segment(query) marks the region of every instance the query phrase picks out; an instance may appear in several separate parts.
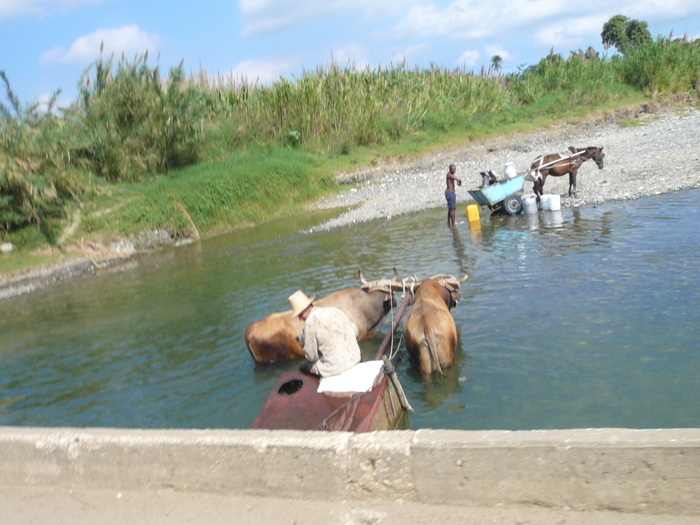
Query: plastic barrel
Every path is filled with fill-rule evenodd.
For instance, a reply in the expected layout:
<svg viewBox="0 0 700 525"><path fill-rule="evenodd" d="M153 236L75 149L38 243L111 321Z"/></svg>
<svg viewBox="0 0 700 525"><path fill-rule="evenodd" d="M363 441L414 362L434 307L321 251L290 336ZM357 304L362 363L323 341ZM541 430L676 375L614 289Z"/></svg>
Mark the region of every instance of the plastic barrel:
<svg viewBox="0 0 700 525"><path fill-rule="evenodd" d="M556 194L547 194L541 196L541 202L543 211L556 211L561 209L561 202L560 195Z"/></svg>
<svg viewBox="0 0 700 525"><path fill-rule="evenodd" d="M504 172L507 178L510 179L517 177L517 171L512 163L506 163L505 166Z"/></svg>
<svg viewBox="0 0 700 525"><path fill-rule="evenodd" d="M468 222L480 222L479 208L477 204L469 204L466 208L466 213Z"/></svg>
<svg viewBox="0 0 700 525"><path fill-rule="evenodd" d="M538 208L537 204L536 195L531 193L532 194L526 194L521 197L523 208L523 212L526 214L535 214L538 212Z"/></svg>

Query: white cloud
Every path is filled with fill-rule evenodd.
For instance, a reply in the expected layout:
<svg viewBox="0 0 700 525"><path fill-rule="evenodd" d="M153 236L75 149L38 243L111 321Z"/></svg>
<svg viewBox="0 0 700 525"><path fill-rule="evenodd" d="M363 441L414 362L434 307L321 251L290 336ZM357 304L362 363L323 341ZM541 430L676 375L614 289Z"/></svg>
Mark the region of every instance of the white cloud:
<svg viewBox="0 0 700 525"><path fill-rule="evenodd" d="M426 53L430 49L430 45L424 42L417 44L408 46L399 54L396 55L399 56L403 59L409 59L417 57L415 56L420 56Z"/></svg>
<svg viewBox="0 0 700 525"><path fill-rule="evenodd" d="M243 23L242 36L248 36L278 33L290 28L302 25L348 11L360 11L365 17L372 18L386 16L403 12L407 6L420 2L420 0L387 0L380 2L373 0L299 0L292 2L288 0L238 0L238 5L243 17Z"/></svg>
<svg viewBox="0 0 700 525"><path fill-rule="evenodd" d="M624 2L623 14L629 17L646 21L651 24L657 19L674 19L700 13L700 4L695 0L643 0L638 2Z"/></svg>
<svg viewBox="0 0 700 525"><path fill-rule="evenodd" d="M85 5L101 4L102 0L0 0L0 20L21 16L29 16L33 15L44 16L57 12L66 11Z"/></svg>
<svg viewBox="0 0 700 525"><path fill-rule="evenodd" d="M53 96L53 93L42 93L37 99L38 107L40 111L45 112L48 110L48 105L50 101ZM56 113L58 109L63 108L67 108L72 104L73 100L60 93L55 102L54 107L54 113Z"/></svg>
<svg viewBox="0 0 700 525"><path fill-rule="evenodd" d="M157 51L160 44L160 37L156 35L150 35L146 32L141 30L135 25L129 25L116 29L107 29L99 30L89 35L76 39L67 50L60 47L54 48L42 54L39 60L43 63L66 63L87 64L99 58L101 46L104 42L103 56L110 56L113 52L117 58L123 53L130 59L136 55L140 55L147 51L152 54Z"/></svg>
<svg viewBox="0 0 700 525"><path fill-rule="evenodd" d="M496 55L500 56L504 60L510 60L514 58L509 52L499 45L489 45L485 47L486 56L491 57Z"/></svg>
<svg viewBox="0 0 700 525"><path fill-rule="evenodd" d="M331 52L332 59L338 66L343 67L350 66L356 69L362 69L368 66L368 62L363 57L364 53L361 47L357 45L348 45L346 46L334 49Z"/></svg>
<svg viewBox="0 0 700 525"><path fill-rule="evenodd" d="M481 58L481 53L475 50L470 51L466 51L461 54L457 61L457 65L462 66L473 67Z"/></svg>
<svg viewBox="0 0 700 525"><path fill-rule="evenodd" d="M595 16L587 17L576 19L563 19L556 23L544 27L534 34L532 39L534 44L545 47L566 48L574 47L590 41L599 41L602 28L605 23L610 18L606 15L599 15Z"/></svg>
<svg viewBox="0 0 700 525"><path fill-rule="evenodd" d="M290 70L291 63L283 61L248 60L238 64L231 70L229 74L235 82L247 84L270 84L274 81L279 80L279 78Z"/></svg>
<svg viewBox="0 0 700 525"><path fill-rule="evenodd" d="M644 20L651 24L658 19L670 20L700 13L700 3L695 0L607 0L591 0L582 8L578 9L566 0L494 0L490 1L476 0L456 0L447 4L438 5L434 2L415 5L398 21L390 32L393 37L399 39L445 37L454 42L474 40L480 38L501 39L524 34L536 35L534 42L542 46L578 44L585 39L598 39L603 25L611 16L621 13L632 18Z"/></svg>

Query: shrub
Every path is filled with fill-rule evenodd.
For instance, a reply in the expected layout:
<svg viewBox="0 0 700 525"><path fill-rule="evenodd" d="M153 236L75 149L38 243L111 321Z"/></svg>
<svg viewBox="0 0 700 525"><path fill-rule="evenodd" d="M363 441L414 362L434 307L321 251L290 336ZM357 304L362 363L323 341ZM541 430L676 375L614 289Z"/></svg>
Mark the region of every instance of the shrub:
<svg viewBox="0 0 700 525"><path fill-rule="evenodd" d="M200 123L203 101L199 90L187 85L181 66L171 69L168 79L161 79L158 67L148 68L146 54L129 64L123 57L114 70L113 59L96 61L81 77L78 110L84 127L85 143L85 156L91 163L95 172L112 182L143 180L171 169L175 169L197 162L200 137Z"/></svg>

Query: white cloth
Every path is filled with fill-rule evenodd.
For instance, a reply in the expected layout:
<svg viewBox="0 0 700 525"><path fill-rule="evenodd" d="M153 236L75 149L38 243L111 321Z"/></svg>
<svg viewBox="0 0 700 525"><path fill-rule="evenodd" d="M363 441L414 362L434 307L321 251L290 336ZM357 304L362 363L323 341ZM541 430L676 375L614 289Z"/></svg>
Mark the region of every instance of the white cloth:
<svg viewBox="0 0 700 525"><path fill-rule="evenodd" d="M311 371L323 377L336 375L350 368L361 360L360 348L357 342L358 329L339 308L332 307L314 307L305 321L304 330L304 355L313 364Z"/></svg>
<svg viewBox="0 0 700 525"><path fill-rule="evenodd" d="M337 375L321 378L317 392L324 393L367 392L371 390L374 385L376 379L382 371L383 362L378 360L374 360L358 363L351 368Z"/></svg>

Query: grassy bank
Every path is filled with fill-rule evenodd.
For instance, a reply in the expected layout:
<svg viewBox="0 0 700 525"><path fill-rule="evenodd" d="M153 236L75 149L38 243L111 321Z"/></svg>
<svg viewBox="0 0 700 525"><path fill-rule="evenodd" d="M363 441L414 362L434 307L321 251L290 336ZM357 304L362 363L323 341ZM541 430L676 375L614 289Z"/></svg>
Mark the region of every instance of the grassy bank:
<svg viewBox="0 0 700 525"><path fill-rule="evenodd" d="M106 235L127 236L143 230L163 228L178 236L203 236L302 211L307 203L337 189L332 174L371 164L384 156L419 154L437 148L453 147L496 134L545 127L558 120L573 122L590 114L676 93L699 95L700 44L659 38L620 56L600 56L594 53L572 52L566 57L551 54L532 67L504 75L495 70L470 71L439 68L411 69L401 65L363 70L335 65L311 71L292 81L281 80L268 86L241 84L203 74L186 79L180 66L163 77L157 67L149 67L146 55L131 63L99 59L82 77L80 97L71 108L41 112L36 105L22 105L3 73L9 105L0 107L0 241L11 242L20 251L71 241L60 236L77 208L83 220L72 238Z"/></svg>
<svg viewBox="0 0 700 525"><path fill-rule="evenodd" d="M178 234L197 237L215 232L262 222L281 213L295 213L305 202L334 187L332 177L323 174L317 158L301 151L281 148L261 148L240 152L234 152L214 162L204 163L170 172L151 184L129 185L129 192L107 202L122 201L113 210L105 212L100 204L86 210L83 225L84 231L89 232L109 229L125 234L133 234L145 229L162 228Z"/></svg>

